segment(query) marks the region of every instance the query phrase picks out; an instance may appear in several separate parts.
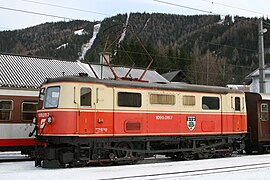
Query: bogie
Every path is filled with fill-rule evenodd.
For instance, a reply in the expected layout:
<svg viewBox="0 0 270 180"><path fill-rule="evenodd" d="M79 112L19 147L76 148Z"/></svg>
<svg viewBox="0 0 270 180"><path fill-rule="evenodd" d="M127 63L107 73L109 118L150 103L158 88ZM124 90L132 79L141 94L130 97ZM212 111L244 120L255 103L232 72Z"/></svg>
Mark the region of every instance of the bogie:
<svg viewBox="0 0 270 180"><path fill-rule="evenodd" d="M132 164L147 157L160 154L179 160L186 160L216 157L223 157L230 156L234 149L231 142L237 142L244 137L238 136L227 137L225 136L212 136L207 139L204 137L192 137L183 139L179 137L178 139L174 138L174 140L167 137L160 137L158 138L154 137L144 138L144 141L134 141L133 138L117 138L116 142L111 139L112 142L105 142L105 139L95 139L94 143L91 139L84 139L84 141L88 141L88 143L74 145L80 139L71 139L75 142L71 144L59 144L56 146L38 146L36 150L38 153L36 159L36 166L41 166L49 168L54 167L70 167L77 166L94 165L98 164L102 165L123 164ZM63 138L61 141L65 142L70 141L70 138ZM110 140L107 137L106 140Z"/></svg>

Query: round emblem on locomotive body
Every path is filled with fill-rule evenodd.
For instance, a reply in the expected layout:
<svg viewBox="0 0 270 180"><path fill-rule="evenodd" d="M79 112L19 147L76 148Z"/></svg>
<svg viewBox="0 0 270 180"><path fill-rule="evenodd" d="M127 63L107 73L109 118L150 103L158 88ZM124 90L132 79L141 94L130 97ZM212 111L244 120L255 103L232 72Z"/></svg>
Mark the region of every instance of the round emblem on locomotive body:
<svg viewBox="0 0 270 180"><path fill-rule="evenodd" d="M194 116L187 116L187 126L190 131L193 131L194 127L195 129L196 123L196 117Z"/></svg>

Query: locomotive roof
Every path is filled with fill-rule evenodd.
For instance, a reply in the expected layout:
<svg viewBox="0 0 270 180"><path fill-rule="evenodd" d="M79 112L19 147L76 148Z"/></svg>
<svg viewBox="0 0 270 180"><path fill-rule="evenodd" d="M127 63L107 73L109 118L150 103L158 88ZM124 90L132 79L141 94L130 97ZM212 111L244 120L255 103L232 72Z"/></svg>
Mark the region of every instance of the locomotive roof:
<svg viewBox="0 0 270 180"><path fill-rule="evenodd" d="M235 89L231 89L223 87L216 86L196 85L181 83L170 83L148 82L143 82L124 80L113 80L99 79L90 77L68 76L62 76L64 77L54 78L50 78L46 80L45 84L48 83L70 82L85 82L103 84L107 86L117 87L128 88L144 88L148 89L165 90L174 90L185 91L202 92L206 92L223 94L232 93L242 93L242 91Z"/></svg>

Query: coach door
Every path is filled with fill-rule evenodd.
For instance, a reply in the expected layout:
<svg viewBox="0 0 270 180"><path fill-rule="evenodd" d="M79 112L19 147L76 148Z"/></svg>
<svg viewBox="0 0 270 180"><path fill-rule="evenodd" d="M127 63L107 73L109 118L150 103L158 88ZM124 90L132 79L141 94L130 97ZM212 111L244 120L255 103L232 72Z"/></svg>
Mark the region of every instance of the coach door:
<svg viewBox="0 0 270 180"><path fill-rule="evenodd" d="M261 141L270 141L270 128L269 111L269 102L267 101L263 101L259 103L258 104L258 136L258 140Z"/></svg>
<svg viewBox="0 0 270 180"><path fill-rule="evenodd" d="M82 134L93 134L94 132L94 128L95 110L95 106L93 102L93 95L94 95L92 86L86 85L82 85L77 89L79 90L74 89L75 93L74 97L77 94L79 94L78 104L79 106L79 120L78 125L79 133Z"/></svg>

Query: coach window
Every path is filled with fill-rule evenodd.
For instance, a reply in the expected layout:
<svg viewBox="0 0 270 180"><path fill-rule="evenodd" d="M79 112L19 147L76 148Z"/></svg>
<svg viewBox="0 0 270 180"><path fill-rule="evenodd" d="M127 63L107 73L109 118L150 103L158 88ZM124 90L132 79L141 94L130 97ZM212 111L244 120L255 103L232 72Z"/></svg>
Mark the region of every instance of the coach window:
<svg viewBox="0 0 270 180"><path fill-rule="evenodd" d="M240 111L240 97L235 97L235 111Z"/></svg>
<svg viewBox="0 0 270 180"><path fill-rule="evenodd" d="M127 107L141 107L142 102L141 99L141 95L140 93L124 92L118 92L118 106Z"/></svg>
<svg viewBox="0 0 270 180"><path fill-rule="evenodd" d="M268 104L264 103L262 103L261 106L261 116L260 117L261 121L268 121Z"/></svg>
<svg viewBox="0 0 270 180"><path fill-rule="evenodd" d="M10 121L12 120L13 110L13 101L9 100L0 100L0 121Z"/></svg>
<svg viewBox="0 0 270 180"><path fill-rule="evenodd" d="M23 101L22 104L22 120L25 121L32 121L34 116L35 116L36 111L38 106L38 102L36 101Z"/></svg>
<svg viewBox="0 0 270 180"><path fill-rule="evenodd" d="M173 95L157 94L150 94L150 103L153 104L171 105L174 105L175 103L175 96Z"/></svg>
<svg viewBox="0 0 270 180"><path fill-rule="evenodd" d="M207 110L219 110L220 106L219 102L219 98L217 97L202 97L202 109Z"/></svg>
<svg viewBox="0 0 270 180"><path fill-rule="evenodd" d="M88 88L84 87L80 89L80 106L91 106L91 88Z"/></svg>
<svg viewBox="0 0 270 180"><path fill-rule="evenodd" d="M47 108L54 108L58 107L59 100L60 94L60 87L58 86L54 87L48 87L46 91L45 100L44 107Z"/></svg>

